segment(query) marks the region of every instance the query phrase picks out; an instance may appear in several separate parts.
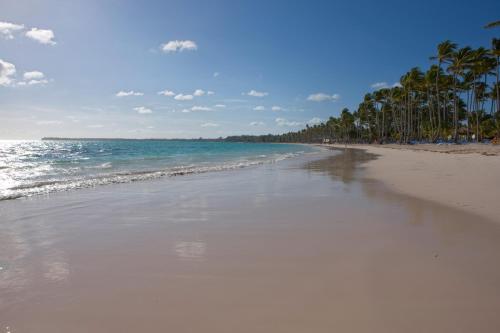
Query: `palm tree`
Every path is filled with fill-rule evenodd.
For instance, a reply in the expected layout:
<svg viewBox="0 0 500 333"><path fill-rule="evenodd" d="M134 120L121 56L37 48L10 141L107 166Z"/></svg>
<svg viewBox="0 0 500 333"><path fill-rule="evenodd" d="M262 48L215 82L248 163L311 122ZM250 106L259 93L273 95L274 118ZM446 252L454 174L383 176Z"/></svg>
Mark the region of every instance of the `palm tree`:
<svg viewBox="0 0 500 333"><path fill-rule="evenodd" d="M396 86L391 89L391 107L393 111L393 127L394 133L398 142L402 143L403 119L403 91L402 87Z"/></svg>
<svg viewBox="0 0 500 333"><path fill-rule="evenodd" d="M368 138L369 142L372 142L375 138L373 132L374 134L374 123L373 125L374 114L376 114L373 97L372 94L369 93L365 94L364 99L362 103L362 117L365 119L368 130Z"/></svg>
<svg viewBox="0 0 500 333"><path fill-rule="evenodd" d="M500 127L498 123L498 114L500 111L500 102L499 81L499 77L500 55L500 39L493 38L491 43L491 47L490 51L492 56L496 59L495 71L496 81L495 85L496 93L495 91L496 99L496 110L497 116L495 119L497 130L497 138L500 138ZM500 27L500 20L497 20L486 25L485 28L488 29L493 28Z"/></svg>
<svg viewBox="0 0 500 333"><path fill-rule="evenodd" d="M435 123L434 108L435 106L439 107L439 105L435 103L433 96L433 89L436 85L436 79L439 74L440 70L437 65L432 65L429 69L424 76L424 83L425 91L427 98L427 104L429 119L429 139L431 142L435 140L436 136L440 135L438 127L437 133L435 133ZM440 119L439 114L438 117ZM437 99L437 93L436 96Z"/></svg>
<svg viewBox="0 0 500 333"><path fill-rule="evenodd" d="M476 111L476 137L479 142L480 135L479 131L480 123L479 113L483 108L486 95L487 83L487 78L492 72L496 65L496 60L490 56L489 51L482 47L481 47L473 51L472 58L472 63L469 71L473 73L474 80L473 87L474 103L473 105Z"/></svg>
<svg viewBox="0 0 500 333"><path fill-rule="evenodd" d="M467 98L465 103L466 107L466 113L465 111L466 116L467 132L467 141L470 136L470 127L472 116L473 110L475 109L476 101L475 95L476 89L477 79L477 74L473 69L464 73L462 77L461 87L466 93Z"/></svg>
<svg viewBox="0 0 500 333"><path fill-rule="evenodd" d="M438 71L436 77L436 94L437 98L438 118L438 128L439 136L441 133L441 119L440 96L439 81L440 79L441 67L443 63L448 63L450 62L457 47L457 44L450 41L451 40L447 40L437 45L437 55L432 57L431 56L431 60L438 60Z"/></svg>
<svg viewBox="0 0 500 333"><path fill-rule="evenodd" d="M379 114L380 115L382 107L381 107L383 99L382 90L378 90L373 93L374 108L375 114L375 122L377 137L377 141L380 142L382 135L382 127L380 123L381 121Z"/></svg>
<svg viewBox="0 0 500 333"><path fill-rule="evenodd" d="M345 144L350 142L350 132L354 123L354 118L347 108L344 108L341 113L340 118L340 125L344 133L344 140Z"/></svg>
<svg viewBox="0 0 500 333"><path fill-rule="evenodd" d="M457 90L459 82L458 81L458 77L464 75L465 70L467 69L471 62L472 56L472 49L469 47L465 47L460 49L456 52L454 52L453 57L448 69L453 75L453 110L454 138L455 143L459 142L458 141L458 133L459 111L459 103L457 94L458 92Z"/></svg>

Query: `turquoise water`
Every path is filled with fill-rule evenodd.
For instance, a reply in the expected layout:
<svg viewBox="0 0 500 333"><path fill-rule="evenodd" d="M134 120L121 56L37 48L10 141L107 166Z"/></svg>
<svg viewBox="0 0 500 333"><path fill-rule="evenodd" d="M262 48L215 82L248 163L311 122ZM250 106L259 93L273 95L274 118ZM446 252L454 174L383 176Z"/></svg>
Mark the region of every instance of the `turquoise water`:
<svg viewBox="0 0 500 333"><path fill-rule="evenodd" d="M164 177L206 172L235 169L265 163L272 163L310 151L315 149L304 145L284 144L264 144L188 141L150 140L89 140L75 141L49 140L47 141L0 141L0 200L11 199L26 196L113 183L120 183Z"/></svg>

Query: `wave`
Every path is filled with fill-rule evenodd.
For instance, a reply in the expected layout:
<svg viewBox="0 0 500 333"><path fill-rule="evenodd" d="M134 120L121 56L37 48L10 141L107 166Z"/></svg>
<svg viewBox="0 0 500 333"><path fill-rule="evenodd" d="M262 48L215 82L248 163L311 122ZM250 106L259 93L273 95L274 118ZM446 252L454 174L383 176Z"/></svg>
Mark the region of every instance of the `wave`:
<svg viewBox="0 0 500 333"><path fill-rule="evenodd" d="M156 179L166 177L171 177L204 173L233 170L258 165L269 163L274 163L300 155L303 151L276 155L271 158L255 160L241 160L212 165L192 165L177 166L156 170L135 170L124 172L120 172L76 178L47 180L28 183L15 186L8 188L4 193L0 193L0 201L16 199L35 195L93 187L104 185L126 183ZM107 169L112 167L111 161L95 167L99 169Z"/></svg>
<svg viewBox="0 0 500 333"><path fill-rule="evenodd" d="M105 162L107 163L103 163L92 168L99 169L107 169L112 168L112 163L110 162Z"/></svg>

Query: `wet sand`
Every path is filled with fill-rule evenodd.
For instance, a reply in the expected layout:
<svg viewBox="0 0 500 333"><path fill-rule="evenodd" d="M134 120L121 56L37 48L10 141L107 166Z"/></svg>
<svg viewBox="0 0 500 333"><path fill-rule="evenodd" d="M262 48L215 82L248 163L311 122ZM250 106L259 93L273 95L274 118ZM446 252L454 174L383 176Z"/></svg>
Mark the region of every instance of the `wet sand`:
<svg viewBox="0 0 500 333"><path fill-rule="evenodd" d="M0 203L0 332L243 332L500 332L500 265L500 225L479 216L393 192L381 182L366 178L366 168L377 156L358 150L326 151L311 156L235 171L180 177L155 181L108 186Z"/></svg>

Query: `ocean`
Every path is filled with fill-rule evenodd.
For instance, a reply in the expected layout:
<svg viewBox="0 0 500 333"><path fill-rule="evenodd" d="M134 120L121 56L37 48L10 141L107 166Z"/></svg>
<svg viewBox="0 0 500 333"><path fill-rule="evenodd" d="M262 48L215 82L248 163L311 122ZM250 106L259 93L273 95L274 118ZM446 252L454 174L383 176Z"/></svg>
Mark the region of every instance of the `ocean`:
<svg viewBox="0 0 500 333"><path fill-rule="evenodd" d="M0 140L0 200L4 200L48 193L115 183L121 183L165 177L236 169L266 163L273 163L314 150L313 147L294 144L250 143L237 143L202 141L168 140L52 140L18 141Z"/></svg>

